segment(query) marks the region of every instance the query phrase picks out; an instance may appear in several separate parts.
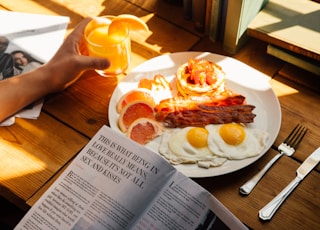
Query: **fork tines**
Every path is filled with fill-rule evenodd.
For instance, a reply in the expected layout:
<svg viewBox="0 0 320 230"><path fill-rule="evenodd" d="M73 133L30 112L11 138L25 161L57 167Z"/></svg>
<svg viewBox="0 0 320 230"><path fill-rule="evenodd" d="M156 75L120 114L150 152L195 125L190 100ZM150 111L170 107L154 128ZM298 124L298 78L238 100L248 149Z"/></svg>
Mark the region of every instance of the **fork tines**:
<svg viewBox="0 0 320 230"><path fill-rule="evenodd" d="M308 130L309 129L305 127L300 124L296 124L298 125L295 127L284 141L284 143L289 144L292 148L296 149L302 140Z"/></svg>

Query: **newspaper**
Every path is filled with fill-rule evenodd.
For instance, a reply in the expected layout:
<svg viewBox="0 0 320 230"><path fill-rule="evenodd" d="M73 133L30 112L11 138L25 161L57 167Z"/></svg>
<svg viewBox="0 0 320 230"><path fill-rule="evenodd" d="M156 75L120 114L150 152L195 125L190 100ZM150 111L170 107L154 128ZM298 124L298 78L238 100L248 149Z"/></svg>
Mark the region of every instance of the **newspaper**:
<svg viewBox="0 0 320 230"><path fill-rule="evenodd" d="M0 81L32 70L49 61L63 42L65 35L67 26L69 21L69 17L25 13L6 11L0 10L0 61ZM0 126L8 126L15 123L15 117L18 117L32 119L36 119L39 117L44 99L39 99L39 100L24 108L16 114L10 117L1 123ZM6 47L2 46L4 41L8 42Z"/></svg>
<svg viewBox="0 0 320 230"><path fill-rule="evenodd" d="M207 191L190 179L178 171L163 158L159 155L127 138L120 133L104 125L77 156L61 175L27 213L15 229L73 229L77 230L92 229L96 230L103 229L112 229L116 230L125 229L170 229L174 230L193 229L248 229L214 197Z"/></svg>

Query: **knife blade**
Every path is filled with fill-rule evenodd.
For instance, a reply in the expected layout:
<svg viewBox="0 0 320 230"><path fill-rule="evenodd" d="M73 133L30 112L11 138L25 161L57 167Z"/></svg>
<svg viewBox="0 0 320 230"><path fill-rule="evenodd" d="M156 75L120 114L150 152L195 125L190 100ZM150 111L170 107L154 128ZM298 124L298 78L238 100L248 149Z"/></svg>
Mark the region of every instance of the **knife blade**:
<svg viewBox="0 0 320 230"><path fill-rule="evenodd" d="M265 220L267 220L271 219L274 214L284 201L289 195L297 186L312 170L319 162L320 160L320 147L319 147L301 164L297 170L297 175L295 179L291 181L291 183L281 191L278 195L259 211L259 215L260 219Z"/></svg>

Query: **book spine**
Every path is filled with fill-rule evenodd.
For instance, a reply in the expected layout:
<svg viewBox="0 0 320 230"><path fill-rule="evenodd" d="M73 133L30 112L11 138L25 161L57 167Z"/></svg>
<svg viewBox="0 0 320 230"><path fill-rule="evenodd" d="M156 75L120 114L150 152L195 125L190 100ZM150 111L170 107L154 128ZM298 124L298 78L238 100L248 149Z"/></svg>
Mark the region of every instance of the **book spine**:
<svg viewBox="0 0 320 230"><path fill-rule="evenodd" d="M284 41L278 39L268 35L268 34L252 29L249 28L247 32L248 35L257 39L262 40L268 43L275 45L275 46L283 48L293 52L318 61L320 61L320 54L318 53L312 52L301 47L296 46Z"/></svg>
<svg viewBox="0 0 320 230"><path fill-rule="evenodd" d="M301 68L317 75L320 75L320 63L312 59L309 59L305 57L289 51L282 49L272 45L268 45L267 48L267 53L284 61Z"/></svg>
<svg viewBox="0 0 320 230"><path fill-rule="evenodd" d="M218 40L219 38L219 33L221 29L221 11L222 7L221 1L223 0L212 0L211 5L211 12L209 30L209 39L214 42Z"/></svg>
<svg viewBox="0 0 320 230"><path fill-rule="evenodd" d="M195 30L201 33L204 33L205 31L206 10L206 0L192 0L192 16Z"/></svg>
<svg viewBox="0 0 320 230"><path fill-rule="evenodd" d="M220 0L222 1L221 5L220 20L221 21L220 24L220 31L218 35L218 39L222 41L223 41L224 37L226 23L227 9L228 4L228 0Z"/></svg>
<svg viewBox="0 0 320 230"><path fill-rule="evenodd" d="M248 36L246 32L249 24L252 19L256 16L261 9L266 3L266 0L228 0L227 9L226 21L225 28L223 43L224 49L228 52L233 54L237 52L245 43L248 39Z"/></svg>
<svg viewBox="0 0 320 230"><path fill-rule="evenodd" d="M206 0L205 11L205 34L207 35L209 34L211 21L212 15L212 1L214 0Z"/></svg>
<svg viewBox="0 0 320 230"><path fill-rule="evenodd" d="M187 20L191 20L192 18L192 0L183 0L183 8L184 18Z"/></svg>
<svg viewBox="0 0 320 230"><path fill-rule="evenodd" d="M239 37L238 33L240 25L241 19L241 15L242 11L243 3L244 0L228 0L227 6L226 17L224 36L223 43L223 48L228 52L232 54L236 52L237 50Z"/></svg>

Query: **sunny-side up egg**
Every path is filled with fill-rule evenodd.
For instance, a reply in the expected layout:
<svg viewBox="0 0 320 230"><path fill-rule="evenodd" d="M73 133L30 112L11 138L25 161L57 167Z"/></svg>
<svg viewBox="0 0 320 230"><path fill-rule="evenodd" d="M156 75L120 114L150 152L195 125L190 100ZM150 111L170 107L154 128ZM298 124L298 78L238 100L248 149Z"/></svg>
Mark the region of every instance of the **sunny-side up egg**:
<svg viewBox="0 0 320 230"><path fill-rule="evenodd" d="M209 167L222 165L227 159L225 158L218 157L212 153L208 147L208 132L205 128L197 127L187 127L180 129L166 130L162 137L159 149L160 154L161 154L173 164L190 163L197 163L199 167L209 168Z"/></svg>
<svg viewBox="0 0 320 230"><path fill-rule="evenodd" d="M269 136L267 132L258 129L250 128L240 124L236 123L229 123L231 124L213 125L207 125L206 128L209 132L208 141L208 148L217 155L232 160L236 159L237 160L252 157L259 155L265 146Z"/></svg>

